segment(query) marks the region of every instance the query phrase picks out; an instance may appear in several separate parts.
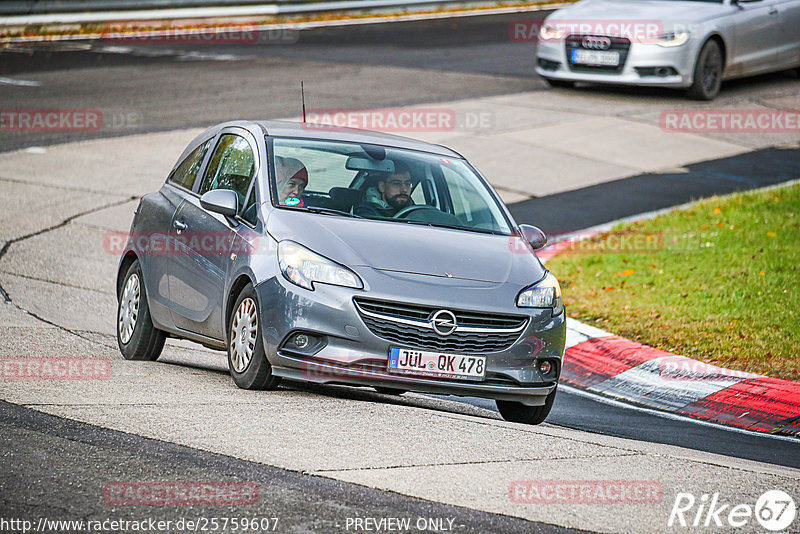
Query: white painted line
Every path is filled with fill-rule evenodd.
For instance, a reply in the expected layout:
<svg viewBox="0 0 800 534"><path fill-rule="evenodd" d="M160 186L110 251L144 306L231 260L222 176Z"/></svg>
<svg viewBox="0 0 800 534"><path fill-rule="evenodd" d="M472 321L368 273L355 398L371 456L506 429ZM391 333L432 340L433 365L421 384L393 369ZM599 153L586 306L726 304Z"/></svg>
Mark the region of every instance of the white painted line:
<svg viewBox="0 0 800 534"><path fill-rule="evenodd" d="M11 78L4 77L0 77L0 84L7 85L21 86L34 87L42 86L41 82L24 80L19 80Z"/></svg>
<svg viewBox="0 0 800 534"><path fill-rule="evenodd" d="M614 334L584 323L572 318L567 318L567 328L576 332L588 338L605 337L614 336Z"/></svg>
<svg viewBox="0 0 800 534"><path fill-rule="evenodd" d="M570 386L563 383L559 383L558 390L565 390L569 393L589 398L597 402L620 408L634 410L658 417L678 421L687 422L699 425L737 433L796 443L800 442L800 439L789 436L770 434L745 429L733 426L729 426L702 420L691 418L690 417L648 408L617 400Z"/></svg>

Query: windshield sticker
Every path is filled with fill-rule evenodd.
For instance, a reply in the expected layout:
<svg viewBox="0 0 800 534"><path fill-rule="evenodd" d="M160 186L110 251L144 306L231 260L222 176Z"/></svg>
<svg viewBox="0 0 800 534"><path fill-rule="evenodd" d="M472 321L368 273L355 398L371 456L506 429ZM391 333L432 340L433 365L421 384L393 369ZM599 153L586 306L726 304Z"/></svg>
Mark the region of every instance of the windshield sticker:
<svg viewBox="0 0 800 534"><path fill-rule="evenodd" d="M301 202L300 198L294 197L290 197L285 200L285 205L291 206L295 206L300 204Z"/></svg>

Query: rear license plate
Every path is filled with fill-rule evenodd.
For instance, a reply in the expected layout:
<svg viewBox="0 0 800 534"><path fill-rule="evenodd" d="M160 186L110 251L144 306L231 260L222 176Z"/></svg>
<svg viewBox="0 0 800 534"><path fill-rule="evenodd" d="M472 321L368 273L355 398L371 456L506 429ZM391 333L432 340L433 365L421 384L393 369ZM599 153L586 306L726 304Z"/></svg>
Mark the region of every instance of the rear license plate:
<svg viewBox="0 0 800 534"><path fill-rule="evenodd" d="M471 356L448 354L411 349L391 348L388 363L387 370L392 373L405 374L451 379L464 379L476 381L484 380L486 371L486 356Z"/></svg>
<svg viewBox="0 0 800 534"><path fill-rule="evenodd" d="M615 51L600 51L592 50L572 49L570 59L573 64L580 64L602 66L619 66L619 52Z"/></svg>

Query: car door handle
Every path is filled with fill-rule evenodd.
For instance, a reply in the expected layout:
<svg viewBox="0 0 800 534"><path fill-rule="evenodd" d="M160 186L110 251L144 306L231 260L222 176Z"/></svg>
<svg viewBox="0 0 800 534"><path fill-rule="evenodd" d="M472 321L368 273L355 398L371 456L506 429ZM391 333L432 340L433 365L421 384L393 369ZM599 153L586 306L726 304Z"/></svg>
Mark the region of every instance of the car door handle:
<svg viewBox="0 0 800 534"><path fill-rule="evenodd" d="M779 11L776 7L772 6L769 11L768 10L769 15L776 15L780 12Z"/></svg>
<svg viewBox="0 0 800 534"><path fill-rule="evenodd" d="M177 229L178 233L179 233L184 230L186 230L187 226L183 221L178 220L174 220L173 222L173 226Z"/></svg>

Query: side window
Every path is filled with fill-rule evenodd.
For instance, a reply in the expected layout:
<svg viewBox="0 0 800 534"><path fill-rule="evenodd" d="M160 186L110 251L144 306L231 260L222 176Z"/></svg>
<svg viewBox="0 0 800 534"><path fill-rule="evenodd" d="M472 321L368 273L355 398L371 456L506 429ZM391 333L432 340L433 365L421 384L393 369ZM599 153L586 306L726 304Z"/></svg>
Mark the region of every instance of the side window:
<svg viewBox="0 0 800 534"><path fill-rule="evenodd" d="M192 190L200 168L211 141L212 140L208 140L197 148L183 160L171 175L168 181L185 188L191 191Z"/></svg>
<svg viewBox="0 0 800 534"><path fill-rule="evenodd" d="M253 187L247 200L247 204L242 208L241 212L241 216L243 219L251 224L255 225L257 221L256 202L256 197L257 195L255 186Z"/></svg>
<svg viewBox="0 0 800 534"><path fill-rule="evenodd" d="M233 134L224 134L220 139L213 153L199 191L201 195L208 191L218 189L229 189L235 191L239 197L240 215L245 208L244 203L255 172L255 156L249 144L243 137Z"/></svg>
<svg viewBox="0 0 800 534"><path fill-rule="evenodd" d="M466 197L463 187L463 178L455 172L450 169L443 166L442 171L445 178L452 202L455 214L460 217L464 217L469 211L469 202Z"/></svg>
<svg viewBox="0 0 800 534"><path fill-rule="evenodd" d="M426 199L424 193L424 186L427 185L425 182L419 182L416 186L411 195L411 197L415 204L426 204Z"/></svg>

